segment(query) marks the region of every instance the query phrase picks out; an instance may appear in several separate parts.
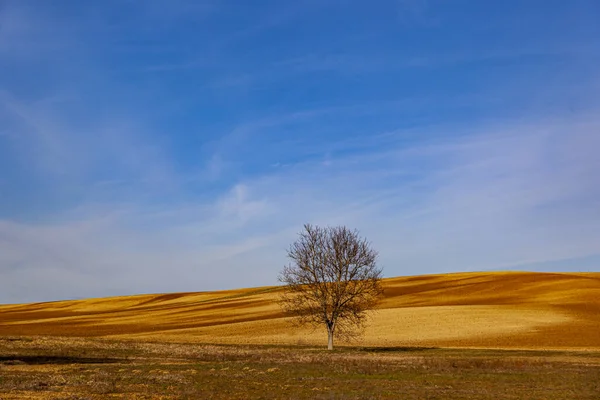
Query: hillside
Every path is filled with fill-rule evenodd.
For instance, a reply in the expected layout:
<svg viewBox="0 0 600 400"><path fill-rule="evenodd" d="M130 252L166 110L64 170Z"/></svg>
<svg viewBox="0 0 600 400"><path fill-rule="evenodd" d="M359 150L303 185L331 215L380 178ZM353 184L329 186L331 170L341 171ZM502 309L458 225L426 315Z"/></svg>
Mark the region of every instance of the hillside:
<svg viewBox="0 0 600 400"><path fill-rule="evenodd" d="M466 273L390 278L384 280L385 296L372 318L363 338L354 344L369 346L449 346L464 347L600 349L600 273L554 273L499 272L495 273ZM325 331L293 328L281 313L276 303L278 287L264 287L212 292L161 294L0 306L0 337L21 335L96 336L103 338L215 343L304 344L324 344Z"/></svg>

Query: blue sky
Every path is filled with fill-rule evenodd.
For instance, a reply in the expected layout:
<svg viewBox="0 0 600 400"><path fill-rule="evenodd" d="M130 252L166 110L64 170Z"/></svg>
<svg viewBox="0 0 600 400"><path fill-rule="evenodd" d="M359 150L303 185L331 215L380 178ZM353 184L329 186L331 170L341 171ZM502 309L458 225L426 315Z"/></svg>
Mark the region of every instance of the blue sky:
<svg viewBox="0 0 600 400"><path fill-rule="evenodd" d="M210 290L273 284L286 261L285 250L305 223L355 227L378 248L386 276L481 270L599 271L600 263L600 41L600 3L594 0L449 1L419 0L341 1L112 0L103 2L0 0L0 303L36 301L136 293Z"/></svg>

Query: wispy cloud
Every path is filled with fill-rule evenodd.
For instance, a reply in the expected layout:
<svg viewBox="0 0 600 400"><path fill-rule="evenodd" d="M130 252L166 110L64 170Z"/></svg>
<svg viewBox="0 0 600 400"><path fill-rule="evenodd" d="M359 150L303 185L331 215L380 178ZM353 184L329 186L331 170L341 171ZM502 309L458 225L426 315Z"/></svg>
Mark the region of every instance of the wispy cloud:
<svg viewBox="0 0 600 400"><path fill-rule="evenodd" d="M82 124L73 124L65 119L65 104L50 102L26 102L18 100L6 93L1 93L0 98L0 106L13 121L11 132L15 133L10 139L8 145L13 147L22 158L38 164L37 170L45 175L60 179L88 179L94 176L99 168L107 172L118 166L120 177L125 170L131 179L140 182L156 181L163 183L171 179L168 175L169 164L164 157L163 150L159 145L148 140L148 135L140 136L143 129L136 125L137 121L92 119ZM72 106L67 104L67 113ZM110 177L99 177L98 179L106 179ZM71 103L80 99L72 99Z"/></svg>
<svg viewBox="0 0 600 400"><path fill-rule="evenodd" d="M435 143L380 149L362 155L333 157L329 166L319 162L307 163L236 183L226 192L207 203L184 207L168 206L163 214L150 211L152 207L137 204L119 214L91 213L66 224L43 226L3 222L2 227L2 264L26 281L24 273L36 274L48 266L65 275L72 269L78 271L80 293L70 292L74 296L106 292L106 287L113 287L113 293L124 293L128 290L192 290L200 280L203 288L227 288L227 275L240 274L248 285L273 283L278 270L285 261L284 250L301 224L308 221L320 224L347 224L358 227L380 249L387 275L462 270L508 268L528 263L576 258L600 253L600 232L597 225L599 192L596 172L600 169L600 163L589 149L597 148L599 121L593 117L580 116L556 121L486 125L468 129L458 138ZM143 277L134 288L117 285L133 273L142 273ZM217 263L224 275L205 275ZM168 272L170 276L166 287L158 284ZM56 277L55 287L68 287ZM97 279L104 279L103 292L97 284Z"/></svg>

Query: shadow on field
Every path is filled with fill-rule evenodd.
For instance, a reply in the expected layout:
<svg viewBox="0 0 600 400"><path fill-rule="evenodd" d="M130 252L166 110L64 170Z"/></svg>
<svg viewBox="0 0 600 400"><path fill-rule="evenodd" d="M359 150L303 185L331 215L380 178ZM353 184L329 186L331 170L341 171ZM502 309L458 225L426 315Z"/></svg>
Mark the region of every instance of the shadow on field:
<svg viewBox="0 0 600 400"><path fill-rule="evenodd" d="M439 347L421 347L413 346L415 347L407 346L392 346L390 347L364 347L358 348L359 351L375 353L390 352L418 352L422 351L435 350L439 349Z"/></svg>
<svg viewBox="0 0 600 400"><path fill-rule="evenodd" d="M108 364L122 362L125 360L110 358L98 358L80 357L58 356L0 356L0 364L9 365L17 365L21 364L34 365L42 365L55 364L59 365L64 364Z"/></svg>

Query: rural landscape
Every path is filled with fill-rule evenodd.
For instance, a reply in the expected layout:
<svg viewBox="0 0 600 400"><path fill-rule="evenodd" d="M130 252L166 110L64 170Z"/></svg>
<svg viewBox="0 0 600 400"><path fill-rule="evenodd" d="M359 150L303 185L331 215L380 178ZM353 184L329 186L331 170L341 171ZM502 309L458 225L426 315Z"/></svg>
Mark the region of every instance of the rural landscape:
<svg viewBox="0 0 600 400"><path fill-rule="evenodd" d="M225 291L132 296L0 306L0 394L1 399L211 399L280 398L337 399L597 399L600 392L600 273L549 273L497 272L414 276L384 279L384 297L372 314L362 337L340 345L331 353L326 350L326 332L322 329L297 328L289 323L276 304L280 287L249 288Z"/></svg>
<svg viewBox="0 0 600 400"><path fill-rule="evenodd" d="M0 0L0 400L472 400L600 400L600 0Z"/></svg>

